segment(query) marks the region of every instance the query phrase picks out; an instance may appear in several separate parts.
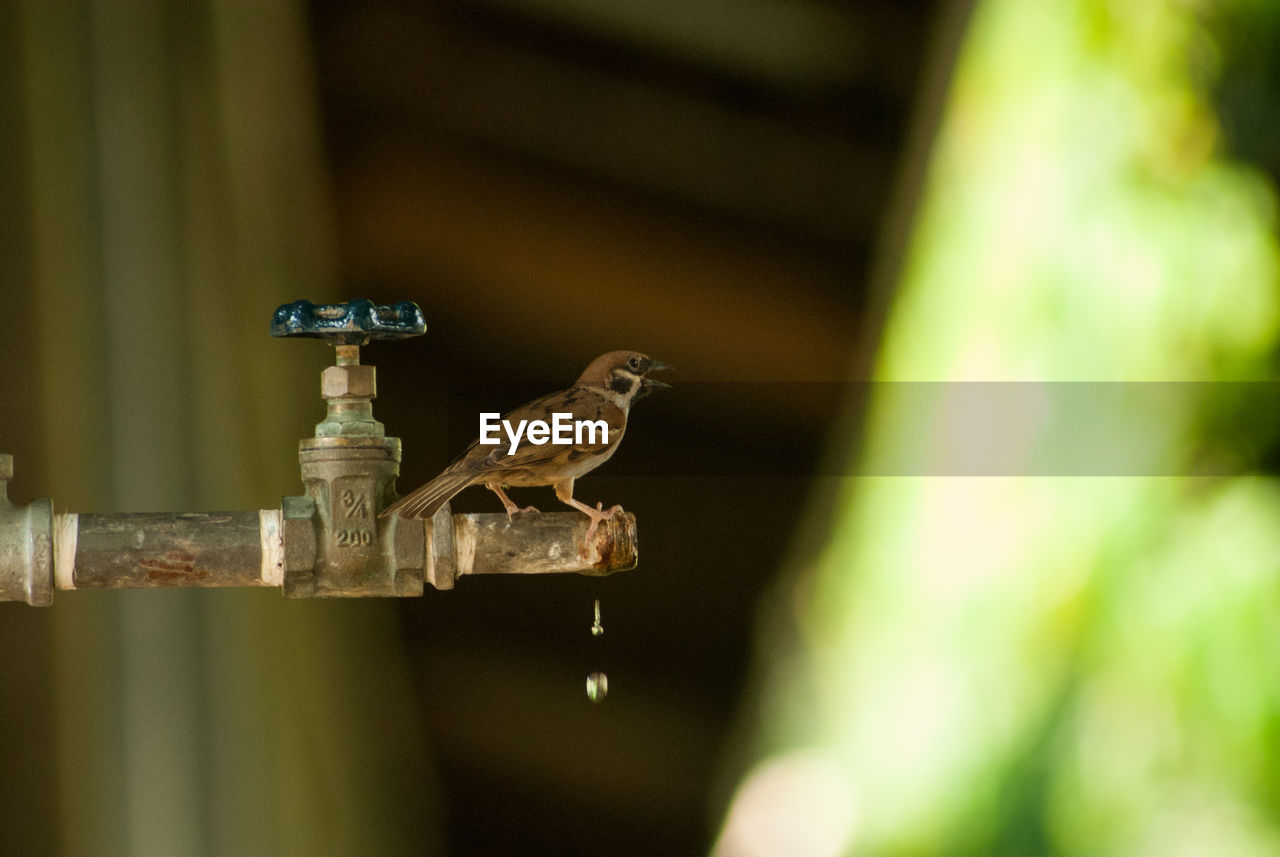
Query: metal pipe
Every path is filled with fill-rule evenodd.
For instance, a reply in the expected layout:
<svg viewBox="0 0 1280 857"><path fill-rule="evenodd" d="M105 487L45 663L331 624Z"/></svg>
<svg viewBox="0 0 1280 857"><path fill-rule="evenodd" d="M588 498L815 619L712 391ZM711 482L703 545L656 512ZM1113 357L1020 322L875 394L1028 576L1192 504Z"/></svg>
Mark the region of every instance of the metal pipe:
<svg viewBox="0 0 1280 857"><path fill-rule="evenodd" d="M52 502L45 497L23 505L13 504L8 497L8 483L13 475L13 460L11 455L0 453L0 600L23 601L34 606L45 606L51 603L53 594L52 577L53 547L52 523L53 519Z"/></svg>
<svg viewBox="0 0 1280 857"><path fill-rule="evenodd" d="M55 582L58 589L87 589L194 586L203 587L279 585L280 579L262 546L262 516L273 515L278 519L279 510L197 513L59 514L55 522Z"/></svg>
<svg viewBox="0 0 1280 857"><path fill-rule="evenodd" d="M573 573L600 576L635 567L637 560L635 517L624 512L599 526L591 542L584 541L590 520L575 512L529 514L516 525L503 514L452 515L453 539L459 574L522 574Z"/></svg>
<svg viewBox="0 0 1280 857"><path fill-rule="evenodd" d="M279 508L266 510L198 513L59 514L55 516L52 574L57 589L261 586L283 586L287 537ZM526 574L571 573L600 576L634 568L638 560L635 516L625 512L600 525L590 543L584 541L588 520L574 511L525 515L513 522L504 514L450 514L447 506L431 521L401 521L398 526L425 528L415 554L399 559L402 568L419 569L424 580L438 589L451 589L458 577L471 574ZM323 594L360 596L370 593L355 590Z"/></svg>

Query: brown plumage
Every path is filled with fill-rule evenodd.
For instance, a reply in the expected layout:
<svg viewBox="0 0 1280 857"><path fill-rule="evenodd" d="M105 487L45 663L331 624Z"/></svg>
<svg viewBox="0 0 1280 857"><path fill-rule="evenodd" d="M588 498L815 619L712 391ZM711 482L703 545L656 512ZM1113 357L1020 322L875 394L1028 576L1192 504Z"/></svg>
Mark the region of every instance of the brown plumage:
<svg viewBox="0 0 1280 857"><path fill-rule="evenodd" d="M478 439L436 478L386 507L380 516L398 515L403 518L428 518L460 491L472 485L483 485L494 492L503 503L509 517L521 509L506 496L503 487L553 486L558 499L592 518L587 534L589 540L600 522L622 510L619 505L602 512L602 502L593 508L573 498L574 480L609 460L616 450L625 431L631 403L654 390L668 388L668 384L648 377L648 373L672 368L636 351L613 351L594 359L570 388L535 399L502 417L514 427L522 420L553 422L555 413L571 413L571 420L603 420L607 425L607 438L585 436L581 444L533 444L525 433L512 453L506 431L500 431L498 445L481 445ZM537 511L532 506L523 511Z"/></svg>

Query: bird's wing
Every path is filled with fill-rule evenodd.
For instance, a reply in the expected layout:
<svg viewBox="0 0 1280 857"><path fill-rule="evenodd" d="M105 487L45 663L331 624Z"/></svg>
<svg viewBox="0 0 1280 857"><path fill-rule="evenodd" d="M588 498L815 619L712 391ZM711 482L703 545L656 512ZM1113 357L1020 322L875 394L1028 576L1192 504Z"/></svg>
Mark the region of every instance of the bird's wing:
<svg viewBox="0 0 1280 857"><path fill-rule="evenodd" d="M535 399L502 417L514 427L525 419L526 429L513 453L505 430L499 432L499 444L481 445L478 438L437 477L391 504L379 514L383 517L398 513L402 518L431 517L445 502L470 485L502 480L500 475L557 463L559 456L567 466L583 456L602 454L620 441L626 422L626 414L614 404L589 389L575 387ZM608 430L603 436L597 432L592 443L555 444L549 441L540 445L529 442L527 435L528 422L539 419L553 425L554 413L570 413L573 420L603 420Z"/></svg>
<svg viewBox="0 0 1280 857"><path fill-rule="evenodd" d="M575 387L535 399L502 417L515 429L523 419L527 423L514 452L505 429L498 431L499 444L481 446L477 438L450 468L473 473L521 469L551 462L568 451L575 457L602 453L619 442L626 423L626 414L611 402L589 389ZM542 444L534 444L528 440L528 424L538 419L552 426L555 413L570 413L570 434L578 420L605 421L607 431L594 433L594 442L587 442L592 436L584 435L584 443L555 444L549 440Z"/></svg>

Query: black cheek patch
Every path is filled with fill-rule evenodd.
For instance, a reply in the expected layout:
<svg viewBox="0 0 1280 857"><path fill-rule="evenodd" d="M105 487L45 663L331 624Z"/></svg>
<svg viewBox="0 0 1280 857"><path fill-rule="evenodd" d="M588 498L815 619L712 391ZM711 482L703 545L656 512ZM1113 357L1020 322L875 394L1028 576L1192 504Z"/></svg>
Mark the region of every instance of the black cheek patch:
<svg viewBox="0 0 1280 857"><path fill-rule="evenodd" d="M623 376L615 375L610 381L609 386L612 391L621 395L627 394L631 389L632 384L631 379Z"/></svg>

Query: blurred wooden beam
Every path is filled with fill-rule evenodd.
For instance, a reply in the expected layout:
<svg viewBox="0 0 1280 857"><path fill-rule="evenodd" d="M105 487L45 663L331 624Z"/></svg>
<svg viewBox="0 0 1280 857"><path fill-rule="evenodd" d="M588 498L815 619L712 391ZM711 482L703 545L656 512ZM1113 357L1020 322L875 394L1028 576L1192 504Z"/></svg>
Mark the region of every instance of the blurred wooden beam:
<svg viewBox="0 0 1280 857"><path fill-rule="evenodd" d="M746 242L674 217L668 218L522 170L438 148L406 147L387 143L340 172L337 182L341 237L349 281L393 283L421 301L429 316L433 308L475 320L476 334L495 343L531 343L576 362L583 355L640 342L682 369L682 380L777 381L844 380L856 310L827 296L858 287L846 269L798 258L783 246Z"/></svg>
<svg viewBox="0 0 1280 857"><path fill-rule="evenodd" d="M887 196L895 153L852 140L847 128L857 117L801 125L788 116L754 111L643 73L615 73L476 30L432 9L358 5L322 30L325 85L343 104L408 118L420 127L473 145L478 143L577 171L618 185L774 231L785 231L844 246L870 239Z"/></svg>
<svg viewBox="0 0 1280 857"><path fill-rule="evenodd" d="M467 6L488 7L512 15L586 33L601 39L721 69L724 73L800 93L828 92L866 81L895 93L907 93L915 83L912 43L923 28L924 12L911 3L863 0L857 3L833 3L810 0L657 0L472 0ZM895 50L885 50L885 41L902 40Z"/></svg>

